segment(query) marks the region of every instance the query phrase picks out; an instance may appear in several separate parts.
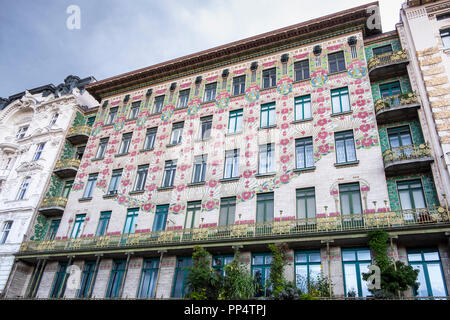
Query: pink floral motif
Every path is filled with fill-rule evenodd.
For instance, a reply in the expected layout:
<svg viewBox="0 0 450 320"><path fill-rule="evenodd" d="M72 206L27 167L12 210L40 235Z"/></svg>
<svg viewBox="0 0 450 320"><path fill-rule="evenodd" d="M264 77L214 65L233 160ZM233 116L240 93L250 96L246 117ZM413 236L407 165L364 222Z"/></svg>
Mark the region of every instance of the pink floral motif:
<svg viewBox="0 0 450 320"><path fill-rule="evenodd" d="M317 111L318 114L322 114L326 112L326 108L318 108Z"/></svg>
<svg viewBox="0 0 450 320"><path fill-rule="evenodd" d="M368 124L363 124L365 125L361 125L359 129L364 132L366 132L370 130L370 125Z"/></svg>
<svg viewBox="0 0 450 320"><path fill-rule="evenodd" d="M252 176L252 172L251 170L247 170L243 172L243 176L248 179L249 178Z"/></svg>
<svg viewBox="0 0 450 320"><path fill-rule="evenodd" d="M85 162L80 166L85 169L86 168L89 166L89 162Z"/></svg>
<svg viewBox="0 0 450 320"><path fill-rule="evenodd" d="M328 153L329 149L329 146L326 144L324 145L319 146L319 151L323 154Z"/></svg>
<svg viewBox="0 0 450 320"><path fill-rule="evenodd" d="M251 198L252 196L252 192L243 192L242 194L242 198L245 200L247 200Z"/></svg>
<svg viewBox="0 0 450 320"><path fill-rule="evenodd" d="M280 142L281 145L287 145L289 143L289 139L282 139Z"/></svg>
<svg viewBox="0 0 450 320"><path fill-rule="evenodd" d="M212 210L213 209L215 205L215 201L210 200L210 202L209 200L206 204L206 208L209 210Z"/></svg>
<svg viewBox="0 0 450 320"><path fill-rule="evenodd" d="M210 180L208 184L210 188L214 188L217 184L217 180Z"/></svg>
<svg viewBox="0 0 450 320"><path fill-rule="evenodd" d="M178 192L182 192L184 190L185 186L184 184L177 186L176 188Z"/></svg>
<svg viewBox="0 0 450 320"><path fill-rule="evenodd" d="M289 124L285 123L284 122L281 126L282 129L286 129L289 128Z"/></svg>
<svg viewBox="0 0 450 320"><path fill-rule="evenodd" d="M366 103L366 101L364 100L357 100L356 103L358 106L364 106Z"/></svg>
<svg viewBox="0 0 450 320"><path fill-rule="evenodd" d="M150 190L150 192L156 189L157 187L157 185L155 184L151 184L146 187L149 192Z"/></svg>
<svg viewBox="0 0 450 320"><path fill-rule="evenodd" d="M182 208L180 204L177 204L173 206L173 210L175 213L179 213L181 209Z"/></svg>
<svg viewBox="0 0 450 320"><path fill-rule="evenodd" d="M285 114L289 112L289 109L287 108L285 108L280 111L282 112L280 113Z"/></svg>
<svg viewBox="0 0 450 320"><path fill-rule="evenodd" d="M318 133L318 137L323 140L324 139L328 136L328 133L324 131Z"/></svg>
<svg viewBox="0 0 450 320"><path fill-rule="evenodd" d="M326 125L328 121L325 119L322 119L318 120L317 124L320 126L322 126Z"/></svg>
<svg viewBox="0 0 450 320"><path fill-rule="evenodd" d="M280 177L280 181L283 183L288 183L290 178L289 174L285 174Z"/></svg>
<svg viewBox="0 0 450 320"><path fill-rule="evenodd" d="M190 166L185 164L184 164L180 166L180 170L183 171L187 170Z"/></svg>
<svg viewBox="0 0 450 320"><path fill-rule="evenodd" d="M364 89L356 89L355 92L356 94L360 95L364 93Z"/></svg>
<svg viewBox="0 0 450 320"><path fill-rule="evenodd" d="M125 167L127 171L133 171L135 168L136 167L132 165L128 165Z"/></svg>
<svg viewBox="0 0 450 320"><path fill-rule="evenodd" d="M359 112L357 116L359 118L363 119L367 117L368 116L368 112L364 111L360 112Z"/></svg>
<svg viewBox="0 0 450 320"><path fill-rule="evenodd" d="M128 179L124 180L122 180L122 185L124 186L128 186L130 184L130 180Z"/></svg>
<svg viewBox="0 0 450 320"><path fill-rule="evenodd" d="M105 160L105 164L109 164L113 163L113 162L111 158L109 158Z"/></svg>
<svg viewBox="0 0 450 320"><path fill-rule="evenodd" d="M256 117L249 117L247 120L247 122L251 123L252 122L256 121Z"/></svg>
<svg viewBox="0 0 450 320"><path fill-rule="evenodd" d="M283 155L285 156L281 156L280 160L282 163L286 163L288 162L290 158L289 155Z"/></svg>
<svg viewBox="0 0 450 320"><path fill-rule="evenodd" d="M252 152L248 151L246 153L245 151L245 156L246 158L250 158L252 156Z"/></svg>
<svg viewBox="0 0 450 320"><path fill-rule="evenodd" d="M126 202L126 196L122 196L124 195L120 196L118 199L118 202L121 203Z"/></svg>

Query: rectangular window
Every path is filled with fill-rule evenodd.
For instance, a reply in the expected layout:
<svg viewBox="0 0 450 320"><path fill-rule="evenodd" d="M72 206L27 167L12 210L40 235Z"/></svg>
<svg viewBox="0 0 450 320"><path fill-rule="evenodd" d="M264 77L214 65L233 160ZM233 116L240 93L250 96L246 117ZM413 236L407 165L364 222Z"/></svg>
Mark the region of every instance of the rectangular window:
<svg viewBox="0 0 450 320"><path fill-rule="evenodd" d="M92 198L93 191L97 181L98 173L92 173L94 174L89 174L88 180L86 186L83 196L83 199L90 198Z"/></svg>
<svg viewBox="0 0 450 320"><path fill-rule="evenodd" d="M96 156L96 159L103 159L105 154L107 145L109 140L108 136L107 138L104 138L100 139L99 145Z"/></svg>
<svg viewBox="0 0 450 320"><path fill-rule="evenodd" d="M217 84L216 82L214 83L206 84L205 87L204 102L212 101L215 100L216 96L216 90Z"/></svg>
<svg viewBox="0 0 450 320"><path fill-rule="evenodd" d="M387 53L391 53L392 51L392 47L389 43L388 45L377 47L372 49L373 55L376 56L381 55Z"/></svg>
<svg viewBox="0 0 450 320"><path fill-rule="evenodd" d="M203 140L210 138L211 134L212 124L213 117L211 116L208 116L200 118L201 123L200 130L200 139Z"/></svg>
<svg viewBox="0 0 450 320"><path fill-rule="evenodd" d="M306 138L300 138L295 140L296 156L296 168L299 169L313 168L314 166L314 159L313 146L312 137L308 137Z"/></svg>
<svg viewBox="0 0 450 320"><path fill-rule="evenodd" d="M354 142L353 131L349 130L343 132L335 133L335 137L336 159L337 163L348 163L357 161L356 154Z"/></svg>
<svg viewBox="0 0 450 320"><path fill-rule="evenodd" d="M117 193L121 178L123 169L116 169L118 170L113 170L111 179L108 191L108 195L110 195L117 194Z"/></svg>
<svg viewBox="0 0 450 320"><path fill-rule="evenodd" d="M260 145L259 148L259 169L258 173L261 174L271 173L275 171L274 164L274 144L272 143L273 144Z"/></svg>
<svg viewBox="0 0 450 320"><path fill-rule="evenodd" d="M185 220L185 229L190 229L195 228L199 226L200 215L201 209L201 201L193 201L187 203L186 217Z"/></svg>
<svg viewBox="0 0 450 320"><path fill-rule="evenodd" d="M300 121L310 119L312 119L311 104L311 99L310 95L305 95L307 96L296 97L294 101L295 111L295 121Z"/></svg>
<svg viewBox="0 0 450 320"><path fill-rule="evenodd" d="M65 282L67 265L66 261L65 262L59 263L57 272L56 273L52 289L50 296L52 298L60 298L64 296L65 289L66 285L66 280Z"/></svg>
<svg viewBox="0 0 450 320"><path fill-rule="evenodd" d="M154 102L154 113L161 113L162 111L163 106L165 97L165 95L163 95L155 97Z"/></svg>
<svg viewBox="0 0 450 320"><path fill-rule="evenodd" d="M273 87L277 86L276 85L276 68L270 68L272 69L267 69L262 71L263 83L263 89Z"/></svg>
<svg viewBox="0 0 450 320"><path fill-rule="evenodd" d="M86 123L86 125L92 127L95 121L96 117L97 116L90 116L92 117L88 117Z"/></svg>
<svg viewBox="0 0 450 320"><path fill-rule="evenodd" d="M155 298L156 291L155 293L157 274L158 276L159 263L158 259L144 259L143 263L140 283L139 286L137 298Z"/></svg>
<svg viewBox="0 0 450 320"><path fill-rule="evenodd" d="M0 244L5 244L8 236L12 227L13 221L5 221L3 224L2 233L0 241Z"/></svg>
<svg viewBox="0 0 450 320"><path fill-rule="evenodd" d="M219 256L213 256L212 259L212 266L214 270L222 276L226 275L225 274L224 271L224 267L230 263L234 260L234 256L232 255L223 255Z"/></svg>
<svg viewBox="0 0 450 320"><path fill-rule="evenodd" d="M219 219L219 226L221 226L234 225L235 221L236 201L236 197L231 197L227 198L221 198L220 206Z"/></svg>
<svg viewBox="0 0 450 320"><path fill-rule="evenodd" d="M362 206L361 201L360 188L359 183L352 183L348 184L339 184L339 191L341 208L341 212L343 215L358 214L362 214Z"/></svg>
<svg viewBox="0 0 450 320"><path fill-rule="evenodd" d="M443 29L445 30L440 30L440 34L444 48L445 49L449 48L450 46L450 29Z"/></svg>
<svg viewBox="0 0 450 320"><path fill-rule="evenodd" d="M412 137L410 132L410 128L407 124L406 126L396 127L387 129L388 138L391 150L396 153L399 157L410 156L413 150L412 148ZM410 149L406 146L411 146Z"/></svg>
<svg viewBox="0 0 450 320"><path fill-rule="evenodd" d="M80 236L83 230L84 222L85 222L86 214L79 214L77 215L76 215L73 227L70 238L76 239L77 238Z"/></svg>
<svg viewBox="0 0 450 320"><path fill-rule="evenodd" d="M233 95L239 95L245 93L245 84L246 76L244 75L242 76L238 76L233 78Z"/></svg>
<svg viewBox="0 0 450 320"><path fill-rule="evenodd" d="M380 93L381 97L383 98L401 94L402 92L401 88L400 83L399 81L395 81L393 82L382 84L379 85Z"/></svg>
<svg viewBox="0 0 450 320"><path fill-rule="evenodd" d="M162 231L166 229L166 225L169 207L169 205L160 205L156 207L156 209L152 231Z"/></svg>
<svg viewBox="0 0 450 320"><path fill-rule="evenodd" d="M297 219L315 219L316 217L315 188L306 188L304 189L296 189L297 215Z"/></svg>
<svg viewBox="0 0 450 320"><path fill-rule="evenodd" d="M230 111L229 116L228 129L228 133L237 133L242 131L243 114L243 110L239 108L239 110Z"/></svg>
<svg viewBox="0 0 450 320"><path fill-rule="evenodd" d="M256 284L255 297L268 296L271 290L271 288L267 286L268 282L270 278L270 271L272 259L272 255L269 253L265 253L263 254L252 254L252 262L251 269L255 284Z"/></svg>
<svg viewBox="0 0 450 320"><path fill-rule="evenodd" d="M85 148L85 146L80 146L78 147L77 147L75 155L75 159L77 160L81 160L84 154Z"/></svg>
<svg viewBox="0 0 450 320"><path fill-rule="evenodd" d="M239 149L235 149L233 150L229 150L225 152L224 176L225 179L230 178L234 178L239 177Z"/></svg>
<svg viewBox="0 0 450 320"><path fill-rule="evenodd" d="M30 177L26 177L22 183L22 185L20 186L17 198L17 200L23 200L25 196L27 189L28 188L31 181L31 179Z"/></svg>
<svg viewBox="0 0 450 320"><path fill-rule="evenodd" d="M32 161L36 161L39 160L42 154L43 148L44 150L45 142L43 143L39 143L36 148L36 150L33 157Z"/></svg>
<svg viewBox="0 0 450 320"><path fill-rule="evenodd" d="M74 180L67 180L69 181L65 181L62 193L61 194L62 197L66 199L68 198L70 192L73 185Z"/></svg>
<svg viewBox="0 0 450 320"><path fill-rule="evenodd" d="M20 127L16 135L16 138L19 139L23 139L25 136L28 129L28 126L22 126L24 127Z"/></svg>
<svg viewBox="0 0 450 320"><path fill-rule="evenodd" d="M273 192L269 192L271 193L265 193L257 194L257 207L256 222L258 223L265 222L269 222L273 221L274 213L274 196Z"/></svg>
<svg viewBox="0 0 450 320"><path fill-rule="evenodd" d="M95 274L94 276L95 269L95 265L96 265L95 261L86 261L84 264L83 270L81 275L81 279L80 288L77 297L80 298L90 298L89 294L94 285L94 283L93 279L95 279Z"/></svg>
<svg viewBox="0 0 450 320"><path fill-rule="evenodd" d="M309 79L310 77L309 64L309 60L307 59L305 60L304 60L297 62L294 63L294 67L295 81L299 81Z"/></svg>
<svg viewBox="0 0 450 320"><path fill-rule="evenodd" d="M139 165L138 168L135 183L133 192L134 191L144 191L145 184L147 177L149 166L150 165Z"/></svg>
<svg viewBox="0 0 450 320"><path fill-rule="evenodd" d="M118 111L118 107L111 107L109 113L108 118L106 124L110 124L114 123L115 120L117 116Z"/></svg>
<svg viewBox="0 0 450 320"><path fill-rule="evenodd" d="M344 71L346 70L344 54L343 51L329 54L328 55L329 73L334 73Z"/></svg>
<svg viewBox="0 0 450 320"><path fill-rule="evenodd" d="M146 132L146 135L144 145L144 150L150 150L154 148L154 144L156 139L157 128L148 128Z"/></svg>
<svg viewBox="0 0 450 320"><path fill-rule="evenodd" d="M130 112L129 117L129 119L136 119L138 117L140 109L141 101L136 101L132 103Z"/></svg>
<svg viewBox="0 0 450 320"><path fill-rule="evenodd" d="M128 152L131 141L132 136L132 132L130 132L122 135L122 139L118 154L127 154Z"/></svg>
<svg viewBox="0 0 450 320"><path fill-rule="evenodd" d="M172 187L173 185L176 172L177 161L175 160L169 160L165 162L164 174L163 178L163 182L162 187Z"/></svg>
<svg viewBox="0 0 450 320"><path fill-rule="evenodd" d="M103 212L101 212L100 215L99 221L96 232L96 236L102 236L106 235L112 211L105 211Z"/></svg>
<svg viewBox="0 0 450 320"><path fill-rule="evenodd" d="M174 123L172 127L172 131L169 145L175 145L181 143L183 127L184 127L184 122L177 122L179 123Z"/></svg>
<svg viewBox="0 0 450 320"><path fill-rule="evenodd" d="M179 91L179 95L178 99L177 108L179 109L187 107L189 100L190 89L185 89L187 90L183 90Z"/></svg>
<svg viewBox="0 0 450 320"><path fill-rule="evenodd" d="M197 183L204 182L205 180L205 176L207 160L207 155L205 155L195 156L193 168L192 183Z"/></svg>
<svg viewBox="0 0 450 320"><path fill-rule="evenodd" d="M363 280L362 273L368 273L369 271L368 267L372 264L370 249L343 249L342 252L343 269L344 277L344 289L346 297L365 297L371 294L367 287L367 282Z"/></svg>
<svg viewBox="0 0 450 320"><path fill-rule="evenodd" d="M408 210L412 209L425 208L426 204L422 184L420 179L401 181L397 182L397 188L401 206L402 210Z"/></svg>
<svg viewBox="0 0 450 320"><path fill-rule="evenodd" d="M348 88L346 88L348 87L331 90L332 109L332 113L335 114L347 112L351 111Z"/></svg>
<svg viewBox="0 0 450 320"><path fill-rule="evenodd" d="M188 267L192 267L192 257L184 257L182 258L177 258L174 279L174 283L172 293L172 298L183 298L187 293L187 289L186 280L189 272Z"/></svg>
<svg viewBox="0 0 450 320"><path fill-rule="evenodd" d="M106 294L106 298L118 298L121 284L122 282L122 278L123 278L126 265L126 261L124 260L114 260L112 269Z"/></svg>
<svg viewBox="0 0 450 320"><path fill-rule="evenodd" d="M133 234L135 231L139 210L139 208L131 208L133 209L128 209L123 231L123 234Z"/></svg>
<svg viewBox="0 0 450 320"><path fill-rule="evenodd" d="M51 220L49 228L46 236L46 240L54 240L56 236L61 220L62 219L54 219L52 220Z"/></svg>
<svg viewBox="0 0 450 320"><path fill-rule="evenodd" d="M262 128L270 127L275 125L275 103L271 103L267 104L263 104L261 105L260 126Z"/></svg>
<svg viewBox="0 0 450 320"><path fill-rule="evenodd" d="M320 250L314 251L301 251L295 252L295 278L297 287L303 292L311 292L310 288L318 283L321 275L321 259Z"/></svg>

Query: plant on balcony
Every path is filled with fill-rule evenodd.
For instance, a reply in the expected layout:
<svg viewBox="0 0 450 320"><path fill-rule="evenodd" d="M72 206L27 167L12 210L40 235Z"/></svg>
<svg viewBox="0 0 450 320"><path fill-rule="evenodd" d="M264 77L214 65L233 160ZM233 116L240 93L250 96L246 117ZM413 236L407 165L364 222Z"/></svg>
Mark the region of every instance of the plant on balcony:
<svg viewBox="0 0 450 320"><path fill-rule="evenodd" d="M219 298L221 300L249 299L253 298L255 294L255 290L253 280L253 276L248 272L246 267L240 261L240 253L236 249L235 254L233 261L225 266L224 269L225 276L224 276L222 289L220 293Z"/></svg>
<svg viewBox="0 0 450 320"><path fill-rule="evenodd" d="M285 266L289 264L287 254L288 246L285 242L280 244L271 244L268 246L272 253L272 258L269 281L266 285L271 289L271 298L276 299L281 299L294 298L295 296L300 294L300 292L296 292L293 288L296 288L294 284L285 280L283 276Z"/></svg>
<svg viewBox="0 0 450 320"><path fill-rule="evenodd" d="M400 261L392 262L387 255L389 235L385 230L375 230L368 233L368 235L370 240L369 245L374 255L375 264L380 268L380 288L368 290L373 293L375 298L384 299L390 299L401 296L400 292L404 291L411 287L418 289L419 284L417 283L418 271ZM370 273L363 273L363 278L366 282L372 274L369 272Z"/></svg>

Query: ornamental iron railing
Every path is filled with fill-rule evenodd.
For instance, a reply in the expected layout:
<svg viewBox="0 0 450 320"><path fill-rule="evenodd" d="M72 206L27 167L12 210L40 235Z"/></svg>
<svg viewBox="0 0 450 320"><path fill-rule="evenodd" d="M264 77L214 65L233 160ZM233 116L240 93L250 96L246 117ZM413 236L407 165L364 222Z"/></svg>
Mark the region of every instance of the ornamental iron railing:
<svg viewBox="0 0 450 320"><path fill-rule="evenodd" d="M424 143L420 144L415 144L404 146L397 147L393 147L388 149L383 152L383 160L385 165L391 164L395 162L407 160L426 158L431 157L431 150L428 143Z"/></svg>
<svg viewBox="0 0 450 320"><path fill-rule="evenodd" d="M376 100L375 104L375 110L377 114L381 111L386 111L393 107L403 106L408 105L420 103L417 94L413 92L408 92L410 93L405 93L386 97Z"/></svg>
<svg viewBox="0 0 450 320"><path fill-rule="evenodd" d="M41 207L42 208L56 207L60 207L64 208L66 206L67 202L67 198L59 197L45 197L42 202Z"/></svg>
<svg viewBox="0 0 450 320"><path fill-rule="evenodd" d="M405 62L408 61L408 56L406 52L406 49L402 49L395 52L390 52L379 55L374 56L368 60L368 68L369 72L378 67L387 65L394 64L401 62Z"/></svg>
<svg viewBox="0 0 450 320"><path fill-rule="evenodd" d="M68 159L61 159L56 162L55 169L69 168L71 167L78 168L80 165L80 160L72 158Z"/></svg>
<svg viewBox="0 0 450 320"><path fill-rule="evenodd" d="M85 126L77 126L69 128L67 135L67 136L80 135L90 135L91 131L92 131L92 127L84 125Z"/></svg>

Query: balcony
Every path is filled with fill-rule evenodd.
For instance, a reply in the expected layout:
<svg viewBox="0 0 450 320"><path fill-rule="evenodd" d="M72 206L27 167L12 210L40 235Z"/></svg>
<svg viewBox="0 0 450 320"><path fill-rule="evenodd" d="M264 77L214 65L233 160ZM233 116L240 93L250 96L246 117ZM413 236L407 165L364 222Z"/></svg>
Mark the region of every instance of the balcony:
<svg viewBox="0 0 450 320"><path fill-rule="evenodd" d="M67 198L59 197L45 197L43 200L39 209L39 212L44 215L48 217L58 216L63 214L65 207L67 203Z"/></svg>
<svg viewBox="0 0 450 320"><path fill-rule="evenodd" d="M58 160L56 164L54 169L54 173L59 177L63 179L71 177L75 177L78 169L80 165L80 160L75 159L71 158L73 159L62 159Z"/></svg>
<svg viewBox="0 0 450 320"><path fill-rule="evenodd" d="M423 172L429 170L430 164L433 160L430 147L426 142L422 144L418 144L398 147L388 149L383 152L383 158L386 175L394 175L404 174L410 172Z"/></svg>
<svg viewBox="0 0 450 320"><path fill-rule="evenodd" d="M390 122L402 121L417 118L417 108L420 108L420 103L418 97L415 93L411 92L409 93L401 94L378 99L374 105L375 107L376 117L378 124L384 124Z"/></svg>
<svg viewBox="0 0 450 320"><path fill-rule="evenodd" d="M236 242L243 243L254 240L271 241L278 239L297 241L302 237L311 242L311 237L323 238L323 236L337 235L341 234L348 239L348 233L360 232L365 233L371 230L382 228L388 231L410 231L416 235L418 228L443 228L447 230L450 226L450 214L448 208L440 207L427 208L387 212L366 213L355 215L336 215L332 216L324 215L315 218L268 222L264 223L251 223L188 229L177 229L177 230L110 235L97 237L83 237L75 239L61 239L49 241L30 241L22 243L19 255L77 252L85 255L87 251L102 251L109 250L116 252L132 248L142 251L147 248L155 250L161 247L169 247L180 248L184 245L190 247L195 244L214 243L219 246L230 246L230 243Z"/></svg>
<svg viewBox="0 0 450 320"><path fill-rule="evenodd" d="M408 56L405 49L394 52L390 52L375 56L368 60L368 70L371 81L376 81L390 78L405 74L407 71L406 66L409 61Z"/></svg>
<svg viewBox="0 0 450 320"><path fill-rule="evenodd" d="M66 138L68 140L74 145L82 144L87 143L88 140L91 132L92 131L92 127L88 126L75 126L77 127L73 127L69 128Z"/></svg>

